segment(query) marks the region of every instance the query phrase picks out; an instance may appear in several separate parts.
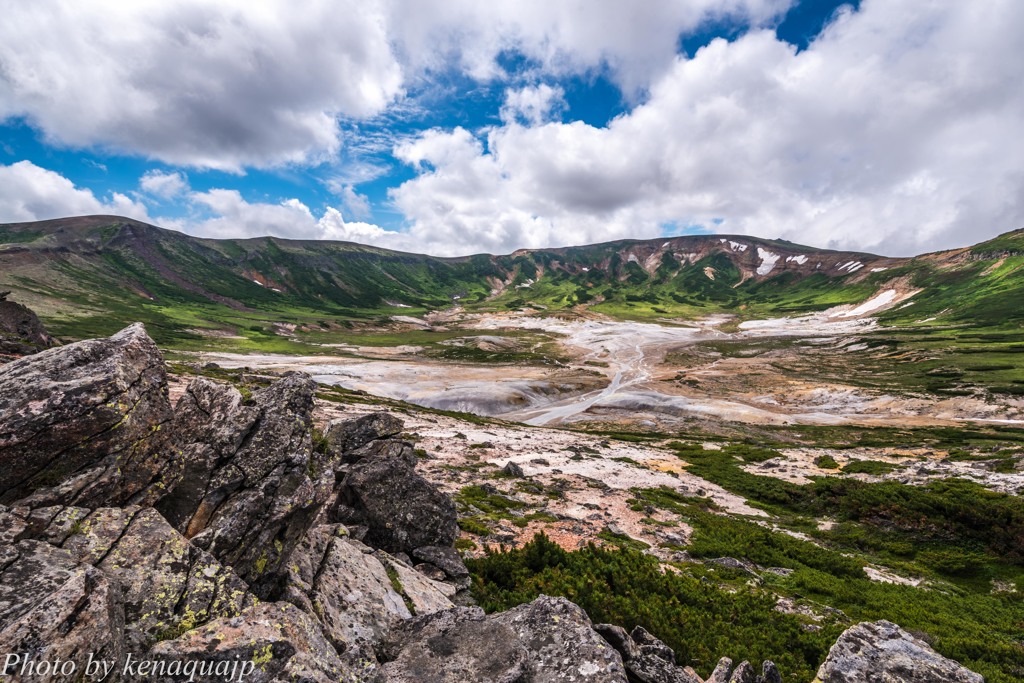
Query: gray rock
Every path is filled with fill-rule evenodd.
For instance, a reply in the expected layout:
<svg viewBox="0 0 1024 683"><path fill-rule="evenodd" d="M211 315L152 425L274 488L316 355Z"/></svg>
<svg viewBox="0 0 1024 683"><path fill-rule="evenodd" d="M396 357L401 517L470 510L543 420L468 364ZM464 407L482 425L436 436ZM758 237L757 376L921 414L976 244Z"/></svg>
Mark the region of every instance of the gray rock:
<svg viewBox="0 0 1024 683"><path fill-rule="evenodd" d="M204 378L196 378L189 383L176 405L172 422L167 428L169 435L165 447L173 456L158 482L148 491L140 502L152 502L171 524L187 535L194 535L200 531L208 518L197 514L217 469L234 458L247 435L252 432L260 417L260 408L244 405L241 393L233 387Z"/></svg>
<svg viewBox="0 0 1024 683"><path fill-rule="evenodd" d="M302 681L310 683L333 683L344 680L367 680L375 665L368 662L364 668L342 661L322 633L316 621L290 603L260 603L237 617L221 619L187 633L176 639L157 643L144 658L163 663L165 670L175 663L180 667L191 662L193 667L204 665L211 670L207 675L175 675L150 672L145 676L134 679L168 683L193 680L197 683L222 683L229 679L229 674L215 669L218 665L229 671L251 671L243 679L249 683L290 683ZM237 673L232 680L239 680Z"/></svg>
<svg viewBox="0 0 1024 683"><path fill-rule="evenodd" d="M381 652L383 658L389 660L381 669L381 683L505 683L523 683L534 680L549 680L529 678L529 654L512 629L493 619L486 619L480 609L454 608L409 621L397 628Z"/></svg>
<svg viewBox="0 0 1024 683"><path fill-rule="evenodd" d="M442 570L447 577L454 579L462 579L469 576L469 572L458 550L449 546L423 546L412 550L413 558L432 564Z"/></svg>
<svg viewBox="0 0 1024 683"><path fill-rule="evenodd" d="M722 657L718 662L710 676L706 679L705 683L728 683L730 673L732 669L733 660L727 657Z"/></svg>
<svg viewBox="0 0 1024 683"><path fill-rule="evenodd" d="M117 585L126 645L130 651L140 652L157 640L170 637L223 616L235 616L255 601L244 582L210 555L191 544L151 508L103 508L91 511L80 508L63 508L54 514L53 509L32 511L18 535L63 546L60 551L76 563L94 567Z"/></svg>
<svg viewBox="0 0 1024 683"><path fill-rule="evenodd" d="M0 502L10 502L37 492L32 506L58 503L87 505L115 501L132 494L155 464L147 455L160 436L159 429L171 416L163 357L140 323L133 325L109 338L90 340L56 348L0 365Z"/></svg>
<svg viewBox="0 0 1024 683"><path fill-rule="evenodd" d="M394 625L413 616L392 581L385 566L362 545L339 534L342 528L337 525L321 525L309 532L293 554L285 580L283 599L294 604L315 617L323 624L325 634L346 661L374 660L373 650Z"/></svg>
<svg viewBox="0 0 1024 683"><path fill-rule="evenodd" d="M8 655L16 655L25 659L12 663L17 666L26 662L51 662L57 660L74 662L77 671L84 670L90 653L97 658L120 661L125 651L123 636L124 620L118 583L93 567L75 561L71 554L39 541L24 540L6 548L13 554L0 573L0 648L6 663ZM14 675L2 677L6 681L54 681L67 680L61 676Z"/></svg>
<svg viewBox="0 0 1024 683"><path fill-rule="evenodd" d="M407 606L414 615L425 615L454 607L450 599L457 592L456 588L437 580L433 580L420 572L399 561L382 551L377 551L373 554L386 568L394 586L402 594Z"/></svg>
<svg viewBox="0 0 1024 683"><path fill-rule="evenodd" d="M620 654L595 631L585 612L578 606L564 598L541 595L532 602L492 616L491 619L512 629L525 646L530 656L531 682L536 683L609 682L626 683L626 674Z"/></svg>
<svg viewBox="0 0 1024 683"><path fill-rule="evenodd" d="M401 420L385 412L377 412L351 420L337 419L330 422L325 433L328 448L332 457L344 459L346 455L358 449L375 440L386 439L401 433L404 426Z"/></svg>
<svg viewBox="0 0 1024 683"><path fill-rule="evenodd" d="M403 456L386 454L360 460L354 464L339 486L335 519L346 524L365 524L367 531L365 539L368 544L392 553L401 552L411 554L418 548L426 546L451 546L458 534L456 509L452 500L435 486L415 472L413 463ZM388 441L373 442L385 447Z"/></svg>
<svg viewBox="0 0 1024 683"><path fill-rule="evenodd" d="M639 648L625 629L619 626L610 624L598 624L593 627L616 651L617 650L625 663L641 654Z"/></svg>
<svg viewBox="0 0 1024 683"><path fill-rule="evenodd" d="M983 683L983 677L938 654L926 643L914 637L895 624L883 621L861 623L846 630L832 647L825 661L818 670L817 677L823 683L888 683L894 681L905 683Z"/></svg>
<svg viewBox="0 0 1024 683"><path fill-rule="evenodd" d="M189 539L233 568L263 600L274 595L288 557L315 520L334 487L334 474L313 454L311 437L314 382L306 375L294 373L252 394L253 407L240 405L234 388L215 389L206 384L193 383L190 402L183 407L184 415L195 416L197 420L176 419L171 442L190 454L191 465L180 477L169 482L156 504ZM207 409L214 410L205 421L199 417Z"/></svg>

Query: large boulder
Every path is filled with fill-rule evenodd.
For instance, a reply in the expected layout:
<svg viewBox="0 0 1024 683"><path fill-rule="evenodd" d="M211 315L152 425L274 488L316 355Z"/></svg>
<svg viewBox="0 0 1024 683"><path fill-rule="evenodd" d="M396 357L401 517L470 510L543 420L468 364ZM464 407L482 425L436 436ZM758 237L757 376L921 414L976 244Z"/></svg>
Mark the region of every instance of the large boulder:
<svg viewBox="0 0 1024 683"><path fill-rule="evenodd" d="M40 541L24 540L6 547L9 555L0 574L0 652L9 668L2 677L4 681L52 681L69 680L55 672L51 675L34 675L21 667L56 662L72 662L76 671L84 671L91 657L97 660L119 661L126 651L123 636L124 618L118 582L91 566L76 561L70 553Z"/></svg>
<svg viewBox="0 0 1024 683"><path fill-rule="evenodd" d="M906 632L893 622L883 621L861 623L846 630L832 647L826 659L817 672L817 680L823 683L985 683L982 676L967 669L958 663L936 653L928 644Z"/></svg>
<svg viewBox="0 0 1024 683"><path fill-rule="evenodd" d="M376 680L382 683L466 683L470 681L484 683L525 683L530 680L530 654L512 629L493 619L486 618L480 608L454 608L408 621L398 626L381 649L381 657L387 661Z"/></svg>
<svg viewBox="0 0 1024 683"><path fill-rule="evenodd" d="M338 459L344 459L347 455L373 441L390 438L401 433L404 425L401 420L385 412L376 412L354 419L338 419L331 421L325 433L327 446L333 456Z"/></svg>
<svg viewBox="0 0 1024 683"><path fill-rule="evenodd" d="M5 357L14 357L32 354L56 345L56 341L48 333L34 312L22 304L7 300L8 292L0 292L0 361Z"/></svg>
<svg viewBox="0 0 1024 683"><path fill-rule="evenodd" d="M264 599L275 595L288 557L312 525L334 489L335 474L320 462L312 447L312 413L315 384L308 375L293 373L252 394L250 406L244 404L238 391L230 387L216 387L202 380L191 383L172 427L169 448L180 454L185 464L158 486L156 505L191 541L233 568Z"/></svg>
<svg viewBox="0 0 1024 683"><path fill-rule="evenodd" d="M342 523L365 525L368 529L365 540L371 545L391 553L411 553L422 546L452 546L458 534L456 507L452 500L415 471L416 458L409 444L391 439L371 441L358 449L359 460L350 466L339 487L335 518Z"/></svg>
<svg viewBox="0 0 1024 683"><path fill-rule="evenodd" d="M159 429L171 416L163 357L140 323L135 324L108 338L89 340L49 350L0 365L0 502L12 502L38 491L35 503L98 504L130 496L141 478L134 474L140 462L149 467L147 455L160 436Z"/></svg>
<svg viewBox="0 0 1024 683"><path fill-rule="evenodd" d="M495 622L510 627L529 652L531 683L627 683L626 672L620 654L597 633L584 610L565 598L542 595L532 602L492 616Z"/></svg>

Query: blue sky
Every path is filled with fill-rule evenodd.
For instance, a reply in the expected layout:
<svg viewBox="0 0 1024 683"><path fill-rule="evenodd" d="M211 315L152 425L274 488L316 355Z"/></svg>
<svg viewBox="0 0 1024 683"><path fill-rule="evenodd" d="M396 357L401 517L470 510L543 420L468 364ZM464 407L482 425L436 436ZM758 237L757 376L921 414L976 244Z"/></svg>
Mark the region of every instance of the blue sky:
<svg viewBox="0 0 1024 683"><path fill-rule="evenodd" d="M607 1L482 6L467 2L353 2L346 13L335 3L311 3L307 16L295 17L284 3L253 10L242 3L89 3L89 7L20 6L0 30L0 221L30 220L97 211L120 213L199 235L346 239L446 255L703 231L746 233L832 247L910 253L965 244L1024 224L1020 142L1024 108L1011 66L1023 56L1014 35L1022 28L1022 11L1006 2L843 3L830 0L697 0L637 5Z"/></svg>

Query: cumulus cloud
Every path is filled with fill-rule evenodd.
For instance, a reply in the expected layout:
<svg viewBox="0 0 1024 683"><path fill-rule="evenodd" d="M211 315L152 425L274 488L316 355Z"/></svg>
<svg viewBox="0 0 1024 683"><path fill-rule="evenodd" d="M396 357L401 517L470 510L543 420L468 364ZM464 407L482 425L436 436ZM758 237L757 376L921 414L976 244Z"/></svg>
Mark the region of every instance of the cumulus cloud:
<svg viewBox="0 0 1024 683"><path fill-rule="evenodd" d="M157 170L152 170L146 172L140 179L139 185L143 192L165 200L171 199L181 195L189 189L188 181L182 172L164 172Z"/></svg>
<svg viewBox="0 0 1024 683"><path fill-rule="evenodd" d="M60 174L40 167L28 161L22 161L6 166L0 164L0 215L5 222L23 222L89 214L109 214L126 216L150 222L145 206L120 193L114 193L106 200L98 199L90 190L76 187L70 180Z"/></svg>
<svg viewBox="0 0 1024 683"><path fill-rule="evenodd" d="M338 151L338 116L367 116L380 112L402 92L402 70L393 55L381 4L356 0L314 0L299 7L284 1L253 3L243 0L164 2L102 0L88 3L14 3L5 8L0 37L0 118L21 116L43 132L49 142L76 147L100 146L159 159L173 164L231 170L319 160Z"/></svg>
<svg viewBox="0 0 1024 683"><path fill-rule="evenodd" d="M498 57L512 50L535 62L545 74L564 75L605 67L630 96L643 90L670 64L677 50L680 34L693 32L708 22L728 20L760 26L782 15L794 0L688 0L684 2L645 2L627 3L616 0L519 0L515 2L479 2L475 0L393 0L390 4L392 20L392 32L407 64L415 71L438 67L455 60L464 72L481 81L505 76Z"/></svg>
<svg viewBox="0 0 1024 683"><path fill-rule="evenodd" d="M217 238L237 238L271 236L293 239L322 239L348 241L374 245L399 250L410 250L414 245L407 234L386 230L374 224L356 221L345 221L340 210L329 205L319 217L300 200L292 198L279 203L247 202L237 190L214 189L207 192L194 192L189 197L193 204L206 210L211 215L201 219L174 220L169 226L193 235Z"/></svg>
<svg viewBox="0 0 1024 683"><path fill-rule="evenodd" d="M716 230L785 238L815 245L903 253L965 244L1018 226L1024 211L1024 92L1018 86L1019 36L1024 26L1024 5L997 1L909 5L865 0L859 12L845 11L808 49L799 53L769 31L754 31L733 42L717 40L689 60L680 57L652 88L645 103L601 128L577 122L523 126L509 121L486 132L486 145L465 130L430 131L397 147L396 156L419 170L419 175L392 191L393 201L413 223L411 231L429 251L507 251L518 247L589 242L613 238L657 236L669 225L716 225Z"/></svg>
<svg viewBox="0 0 1024 683"><path fill-rule="evenodd" d="M496 59L507 50L517 50L554 74L606 67L630 92L641 89L672 60L679 35L714 17L731 16L758 23L777 15L793 0L689 0L685 2L628 4L618 0L489 2L470 0L312 0L299 6L285 0L224 0L214 3L192 0L178 2L99 0L87 3L20 2L6 6L0 28L0 119L23 117L52 143L73 147L98 146L179 165L235 171L293 163L313 164L334 157L342 143L338 119L371 117L400 101L407 84L431 70L457 69L484 80L502 76Z"/></svg>

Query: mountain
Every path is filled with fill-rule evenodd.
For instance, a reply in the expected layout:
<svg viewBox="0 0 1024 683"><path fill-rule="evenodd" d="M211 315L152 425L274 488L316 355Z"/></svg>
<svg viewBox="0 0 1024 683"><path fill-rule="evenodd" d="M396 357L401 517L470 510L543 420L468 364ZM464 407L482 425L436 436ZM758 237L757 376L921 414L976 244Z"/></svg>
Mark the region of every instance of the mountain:
<svg viewBox="0 0 1024 683"><path fill-rule="evenodd" d="M622 318L696 317L724 312L746 317L804 314L843 304L858 304L892 289L885 301L908 301L882 315L893 323L932 319L987 325L1014 323L1024 318L1017 302L1024 287L1024 231L1011 232L973 247L907 258L817 249L784 241L725 235L682 236L652 240L626 240L587 246L517 251L511 254L443 258L399 252L347 242L261 238L221 240L198 238L117 216L90 216L0 225L0 286L37 311L55 334L73 339L112 333L128 320L144 320L162 344L187 343L197 329L227 333L266 331L268 324L329 327L459 304L483 310L506 310L531 305L555 309L580 307Z"/></svg>

